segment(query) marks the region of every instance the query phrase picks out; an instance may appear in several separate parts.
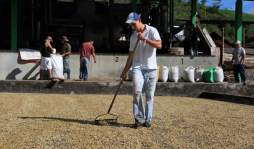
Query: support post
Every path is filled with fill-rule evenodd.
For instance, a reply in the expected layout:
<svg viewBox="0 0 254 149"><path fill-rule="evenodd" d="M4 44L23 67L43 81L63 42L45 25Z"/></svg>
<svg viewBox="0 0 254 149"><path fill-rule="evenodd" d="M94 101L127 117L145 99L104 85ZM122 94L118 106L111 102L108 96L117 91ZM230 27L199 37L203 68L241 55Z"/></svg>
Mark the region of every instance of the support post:
<svg viewBox="0 0 254 149"><path fill-rule="evenodd" d="M18 4L18 0L11 0L11 50L17 50L17 33L18 29L17 29L18 27L17 22L18 24L17 12L18 6L17 2Z"/></svg>
<svg viewBox="0 0 254 149"><path fill-rule="evenodd" d="M246 32L247 34L246 30L246 26L244 24L243 29L243 33L242 46L243 47L245 48L246 46Z"/></svg>
<svg viewBox="0 0 254 149"><path fill-rule="evenodd" d="M220 65L223 66L224 64L224 56L225 42L225 28L224 23L221 27L221 32L222 36L221 34L222 38L222 43L220 53Z"/></svg>
<svg viewBox="0 0 254 149"><path fill-rule="evenodd" d="M161 2L161 8L162 12L161 21L162 27L161 25L161 30L163 34L163 40L162 38L163 42L162 42L163 44L163 49L168 49L169 41L170 41L168 33L169 19L169 5L168 1L170 0L164 0L162 1Z"/></svg>
<svg viewBox="0 0 254 149"><path fill-rule="evenodd" d="M137 12L137 4L138 0L133 0L131 1L132 3L132 10L133 12Z"/></svg>
<svg viewBox="0 0 254 149"><path fill-rule="evenodd" d="M172 46L173 40L173 36L174 22L174 0L169 0L170 11L169 9L170 15L169 13L170 19L169 21L170 25L170 40L169 47L170 49L173 45Z"/></svg>
<svg viewBox="0 0 254 149"><path fill-rule="evenodd" d="M198 54L197 47L197 38L198 38L196 29L197 25L197 10L198 0L192 0L191 3L192 1L191 6L191 13L192 29L192 33L191 42L192 46L191 46L192 48L190 52L191 56L197 55Z"/></svg>
<svg viewBox="0 0 254 149"><path fill-rule="evenodd" d="M197 16L196 18L197 14L197 3L198 5L197 0L192 0L191 3L191 19L193 27L194 28L196 28L197 24Z"/></svg>
<svg viewBox="0 0 254 149"><path fill-rule="evenodd" d="M237 40L241 41L242 44L243 27L242 22L242 8L243 0L237 0L236 3L235 18L235 43Z"/></svg>
<svg viewBox="0 0 254 149"><path fill-rule="evenodd" d="M113 25L112 20L113 22L112 13L113 15L112 9L113 3L114 5L114 0L109 0L108 7L108 22L109 20L108 25L108 32L109 30L108 35L108 43L109 41L108 45L109 43L108 48L111 49L112 49L113 45L113 38L112 40L113 36Z"/></svg>

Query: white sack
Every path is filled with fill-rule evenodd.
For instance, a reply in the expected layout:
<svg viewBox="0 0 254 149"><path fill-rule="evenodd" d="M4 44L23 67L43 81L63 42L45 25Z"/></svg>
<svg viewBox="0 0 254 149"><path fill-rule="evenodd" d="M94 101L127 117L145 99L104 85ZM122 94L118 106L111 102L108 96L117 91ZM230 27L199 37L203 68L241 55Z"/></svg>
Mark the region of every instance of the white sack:
<svg viewBox="0 0 254 149"><path fill-rule="evenodd" d="M64 79L63 70L63 57L60 55L51 54L52 66L52 77L58 79Z"/></svg>
<svg viewBox="0 0 254 149"><path fill-rule="evenodd" d="M224 73L222 68L220 67L216 67L215 72L216 73L215 78L215 82L223 82L224 78Z"/></svg>
<svg viewBox="0 0 254 149"><path fill-rule="evenodd" d="M169 73L169 68L166 66L162 66L160 67L161 69L160 68L159 80L163 82L167 82Z"/></svg>
<svg viewBox="0 0 254 149"><path fill-rule="evenodd" d="M179 79L179 67L177 66L172 66L171 68L170 66L169 79L169 80L174 82L177 83Z"/></svg>
<svg viewBox="0 0 254 149"><path fill-rule="evenodd" d="M190 82L195 83L195 68L191 66L187 67L184 71L184 80Z"/></svg>

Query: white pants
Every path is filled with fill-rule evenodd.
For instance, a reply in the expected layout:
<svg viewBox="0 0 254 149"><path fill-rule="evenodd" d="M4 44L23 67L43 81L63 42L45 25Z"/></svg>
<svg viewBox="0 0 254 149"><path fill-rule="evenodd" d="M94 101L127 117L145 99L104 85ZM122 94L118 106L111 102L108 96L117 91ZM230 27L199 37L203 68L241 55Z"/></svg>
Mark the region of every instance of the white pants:
<svg viewBox="0 0 254 149"><path fill-rule="evenodd" d="M156 70L143 70L134 68L133 71L133 114L136 122L145 123L143 122L149 123L151 124L153 112L153 105L154 95L156 87ZM146 97L146 101L145 110L142 103L142 92L144 91Z"/></svg>

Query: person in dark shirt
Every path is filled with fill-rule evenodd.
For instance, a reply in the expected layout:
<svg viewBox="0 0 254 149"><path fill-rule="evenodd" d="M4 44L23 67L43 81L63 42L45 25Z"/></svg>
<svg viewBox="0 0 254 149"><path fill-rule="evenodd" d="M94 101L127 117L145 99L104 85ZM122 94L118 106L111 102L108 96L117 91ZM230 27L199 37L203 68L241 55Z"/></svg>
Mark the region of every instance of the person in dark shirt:
<svg viewBox="0 0 254 149"><path fill-rule="evenodd" d="M62 46L62 51L61 53L63 57L63 73L67 73L67 78L69 81L70 77L71 70L70 67L70 58L71 50L71 46L69 42L69 40L66 36L62 36L61 40Z"/></svg>
<svg viewBox="0 0 254 149"><path fill-rule="evenodd" d="M40 80L47 80L51 79L52 75L52 65L51 58L50 54L54 51L56 50L52 47L53 40L51 36L47 36L46 39L45 39L41 49L41 54L42 58L41 56L40 69Z"/></svg>

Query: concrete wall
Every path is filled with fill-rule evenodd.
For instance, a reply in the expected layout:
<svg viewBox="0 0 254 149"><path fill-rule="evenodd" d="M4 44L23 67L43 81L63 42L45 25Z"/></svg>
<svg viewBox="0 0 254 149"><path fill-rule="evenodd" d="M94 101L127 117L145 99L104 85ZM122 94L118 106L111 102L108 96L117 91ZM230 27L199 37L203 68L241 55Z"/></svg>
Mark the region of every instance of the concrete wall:
<svg viewBox="0 0 254 149"><path fill-rule="evenodd" d="M0 80L29 80L29 79L33 80L39 78L38 71L39 73L39 67L35 68L35 64L18 64L17 61L18 52L0 52ZM112 55L98 54L97 57L97 63L91 63L89 67L89 80L116 80L118 79L127 59L127 55L111 54ZM181 72L188 66L197 66L204 67L213 66L217 66L219 60L215 57L194 57L194 58L179 56L178 57L172 56L157 56L158 65L164 65L169 66L178 65L181 71ZM79 78L79 55L71 55L71 78L75 80Z"/></svg>

